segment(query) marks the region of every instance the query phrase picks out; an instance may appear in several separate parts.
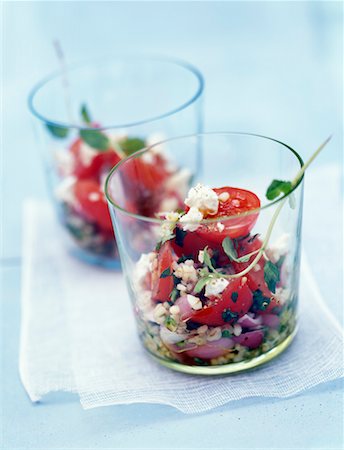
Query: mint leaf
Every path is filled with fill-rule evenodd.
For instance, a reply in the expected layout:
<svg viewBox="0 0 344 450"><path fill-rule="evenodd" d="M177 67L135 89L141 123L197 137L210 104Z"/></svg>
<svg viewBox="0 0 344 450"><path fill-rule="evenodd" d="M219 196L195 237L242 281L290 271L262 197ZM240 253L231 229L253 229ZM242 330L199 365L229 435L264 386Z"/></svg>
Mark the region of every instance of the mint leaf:
<svg viewBox="0 0 344 450"><path fill-rule="evenodd" d="M226 237L222 242L222 246L224 251L229 258L231 260L236 261L238 257L237 252L235 248L232 240L228 237Z"/></svg>
<svg viewBox="0 0 344 450"><path fill-rule="evenodd" d="M253 292L253 304L251 308L253 312L262 311L266 310L266 309L269 305L271 300L267 297L265 297L260 289L258 289Z"/></svg>
<svg viewBox="0 0 344 450"><path fill-rule="evenodd" d="M278 267L270 261L265 262L264 271L264 279L269 289L272 293L275 293L276 288L276 284L280 281L280 272Z"/></svg>
<svg viewBox="0 0 344 450"><path fill-rule="evenodd" d="M274 179L271 183L268 188L266 192L266 196L268 200L273 200L279 196L281 194L288 194L292 189L292 184L290 181L286 181L278 180Z"/></svg>
<svg viewBox="0 0 344 450"><path fill-rule="evenodd" d="M88 110L86 104L82 104L80 113L83 120L86 124L91 124L91 118Z"/></svg>
<svg viewBox="0 0 344 450"><path fill-rule="evenodd" d="M92 130L86 129L88 130L80 130L80 138L90 146L96 149L101 151L105 151L109 148L110 144L108 137L105 134L98 130Z"/></svg>
<svg viewBox="0 0 344 450"><path fill-rule="evenodd" d="M172 275L171 269L169 267L163 271L160 276L160 278L166 278Z"/></svg>
<svg viewBox="0 0 344 450"><path fill-rule="evenodd" d="M228 237L227 237L222 241L222 246L226 254L229 258L231 260L237 262L248 262L250 258L252 255L252 253L245 255L242 256L238 258L237 252L235 248L232 240ZM257 252L252 252L255 253Z"/></svg>
<svg viewBox="0 0 344 450"><path fill-rule="evenodd" d="M230 309L226 308L228 309L224 309L222 313L222 319L226 322L230 322L238 318L238 314L234 312L230 311Z"/></svg>
<svg viewBox="0 0 344 450"><path fill-rule="evenodd" d="M69 130L69 129L65 127L55 126L57 125L46 124L46 127L53 136L61 139L67 137Z"/></svg>
<svg viewBox="0 0 344 450"><path fill-rule="evenodd" d="M175 233L176 237L175 242L179 247L183 247L184 240L187 233L187 231L182 230L180 227L176 226Z"/></svg>
<svg viewBox="0 0 344 450"><path fill-rule="evenodd" d="M124 153L128 156L144 148L145 146L145 141L139 138L127 138L123 140L119 143L119 144Z"/></svg>

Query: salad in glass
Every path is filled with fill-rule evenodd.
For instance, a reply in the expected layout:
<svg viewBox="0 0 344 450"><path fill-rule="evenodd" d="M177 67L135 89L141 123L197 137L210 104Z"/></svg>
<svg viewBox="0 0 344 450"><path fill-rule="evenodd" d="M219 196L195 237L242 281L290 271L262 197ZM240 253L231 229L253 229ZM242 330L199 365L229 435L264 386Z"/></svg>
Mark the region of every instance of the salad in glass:
<svg viewBox="0 0 344 450"><path fill-rule="evenodd" d="M272 359L287 348L296 334L298 294L300 270L300 251L304 171L325 145L327 140L305 164L292 148L274 139L246 133L205 133L171 139L164 143L164 150L174 157L181 169L193 174L181 188L182 207L162 209L158 204L148 211L138 206L131 208L134 199L141 194L138 182L131 183L126 174L154 152L154 145L120 162L107 178L105 189L114 226L120 239L119 250L142 343L152 356L163 365L183 372L208 375L230 373L253 368ZM159 187L160 196L168 195L163 186ZM195 155L202 155L201 162Z"/></svg>

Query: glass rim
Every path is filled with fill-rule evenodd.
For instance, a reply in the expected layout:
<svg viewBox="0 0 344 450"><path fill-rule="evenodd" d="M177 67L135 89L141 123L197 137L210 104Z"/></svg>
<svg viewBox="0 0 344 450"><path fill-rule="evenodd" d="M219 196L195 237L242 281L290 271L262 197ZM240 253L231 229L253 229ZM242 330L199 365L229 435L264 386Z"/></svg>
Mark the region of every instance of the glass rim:
<svg viewBox="0 0 344 450"><path fill-rule="evenodd" d="M128 128L141 125L159 120L168 117L185 109L196 101L201 95L204 89L204 77L198 68L192 64L181 59L177 58L152 54L111 54L107 56L96 57L73 63L66 66L67 73L76 69L93 64L98 61L116 60L121 61L142 60L154 62L165 62L179 67L193 74L198 83L196 90L188 100L184 101L181 105L166 112L146 119L120 124L108 125L97 127L97 130L108 130L113 129ZM30 112L37 118L48 125L65 128L80 130L94 130L94 127L59 121L49 119L39 112L38 108L35 107L34 102L36 96L47 84L63 75L63 70L59 69L52 72L41 79L33 87L29 93L27 102Z"/></svg>
<svg viewBox="0 0 344 450"><path fill-rule="evenodd" d="M217 135L220 136L230 136L235 135L256 137L266 139L281 145L293 153L300 164L300 168L304 167L304 162L301 156L293 148L279 140L273 138L258 134L246 132L239 132L231 131L223 132L213 131L180 136L167 139L153 144L140 150L118 162L117 165L112 168L106 179L104 190L108 203L126 215L139 220L158 224L167 223L174 223L176 221L159 218L155 218L133 213L119 206L112 198L109 191L109 186L110 180L115 172L124 164L128 161L137 158L150 150L154 147L163 144L183 139L195 138L196 137ZM203 219L197 223L201 225L227 221L242 217L248 216L256 214L273 206L288 198L301 184L304 178L304 173L300 179L291 191L265 205L255 209L234 215L227 216L223 216L220 218L215 218ZM183 223L193 223L192 221Z"/></svg>

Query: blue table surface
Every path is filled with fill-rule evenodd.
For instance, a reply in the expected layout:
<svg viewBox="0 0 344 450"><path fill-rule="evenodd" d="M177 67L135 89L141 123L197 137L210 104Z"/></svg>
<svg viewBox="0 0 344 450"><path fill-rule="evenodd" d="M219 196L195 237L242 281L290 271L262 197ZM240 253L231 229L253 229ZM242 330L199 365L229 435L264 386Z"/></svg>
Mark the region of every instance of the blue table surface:
<svg viewBox="0 0 344 450"><path fill-rule="evenodd" d="M185 415L168 406L143 404L116 406L83 411L75 395L62 393L51 394L37 405L30 402L20 382L18 372L18 345L20 326L21 247L21 207L25 197L45 198L47 194L26 102L27 92L41 76L55 69L57 65L51 46L52 39L59 37L69 61L114 51L133 51L161 53L186 59L198 66L206 77L205 126L208 130L244 130L275 136L300 150L305 159L329 133L335 133L331 146L322 156L322 163L341 164L343 144L342 116L342 6L340 2L117 2L5 2L3 8L4 63L3 130L3 173L1 190L3 201L3 227L4 237L1 258L2 330L2 403L3 449L199 448L312 449L316 448L343 449L343 383L339 380L324 384L288 399L253 398L234 402L205 414ZM335 314L343 314L337 287L334 293Z"/></svg>

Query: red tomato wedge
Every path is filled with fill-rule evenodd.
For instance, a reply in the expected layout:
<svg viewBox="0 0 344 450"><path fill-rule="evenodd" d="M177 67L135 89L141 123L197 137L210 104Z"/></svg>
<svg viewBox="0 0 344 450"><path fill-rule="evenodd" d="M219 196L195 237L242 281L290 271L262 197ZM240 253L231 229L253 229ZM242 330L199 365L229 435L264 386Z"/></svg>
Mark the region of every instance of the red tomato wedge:
<svg viewBox="0 0 344 450"><path fill-rule="evenodd" d="M80 151L82 140L78 139L71 145L70 150L74 156L75 163L74 166L74 174L77 178L82 179L93 178L99 180L102 174L110 171L121 159L119 155L111 148L106 151L99 151L97 155L94 156L89 165L85 165L81 158Z"/></svg>
<svg viewBox="0 0 344 450"><path fill-rule="evenodd" d="M165 302L170 300L170 295L174 287L174 283L172 274L173 270L172 268L172 264L174 260L170 244L169 242L165 242L161 247L158 253L158 265L156 270L152 274L152 281L151 279L152 287L152 300L157 301Z"/></svg>
<svg viewBox="0 0 344 450"><path fill-rule="evenodd" d="M191 319L195 322L212 326L221 326L227 323L231 323L235 321L235 319L242 316L248 312L252 304L253 295L247 284L247 280L244 278L238 278L231 281L220 297L216 297L210 298L208 305L201 310L195 311L192 315Z"/></svg>
<svg viewBox="0 0 344 450"><path fill-rule="evenodd" d="M93 180L78 180L75 185L74 192L76 198L79 205L80 211L90 222L94 222L101 228L106 231L112 232L112 224L106 200L104 194L100 189L99 184Z"/></svg>
<svg viewBox="0 0 344 450"><path fill-rule="evenodd" d="M166 179L167 173L161 161L157 160L152 163L145 162L142 158L134 158L128 161L122 166L122 170L128 180L130 180L131 184L137 185L137 189L146 189L150 191L155 191L158 187L162 185L162 182Z"/></svg>
<svg viewBox="0 0 344 450"><path fill-rule="evenodd" d="M234 216L228 220L224 220L222 224L224 227L222 230L218 223L203 225L196 231L197 234L207 241L214 243L221 244L223 240L227 236L233 239L245 236L249 233L257 221L258 213L252 214L246 216L236 217L235 216L255 209L260 208L260 199L252 192L247 190L231 187L213 188L217 195L224 194L228 194L228 199L224 201L219 201L219 208L217 214L214 216L207 216L204 218L219 218L229 216Z"/></svg>

